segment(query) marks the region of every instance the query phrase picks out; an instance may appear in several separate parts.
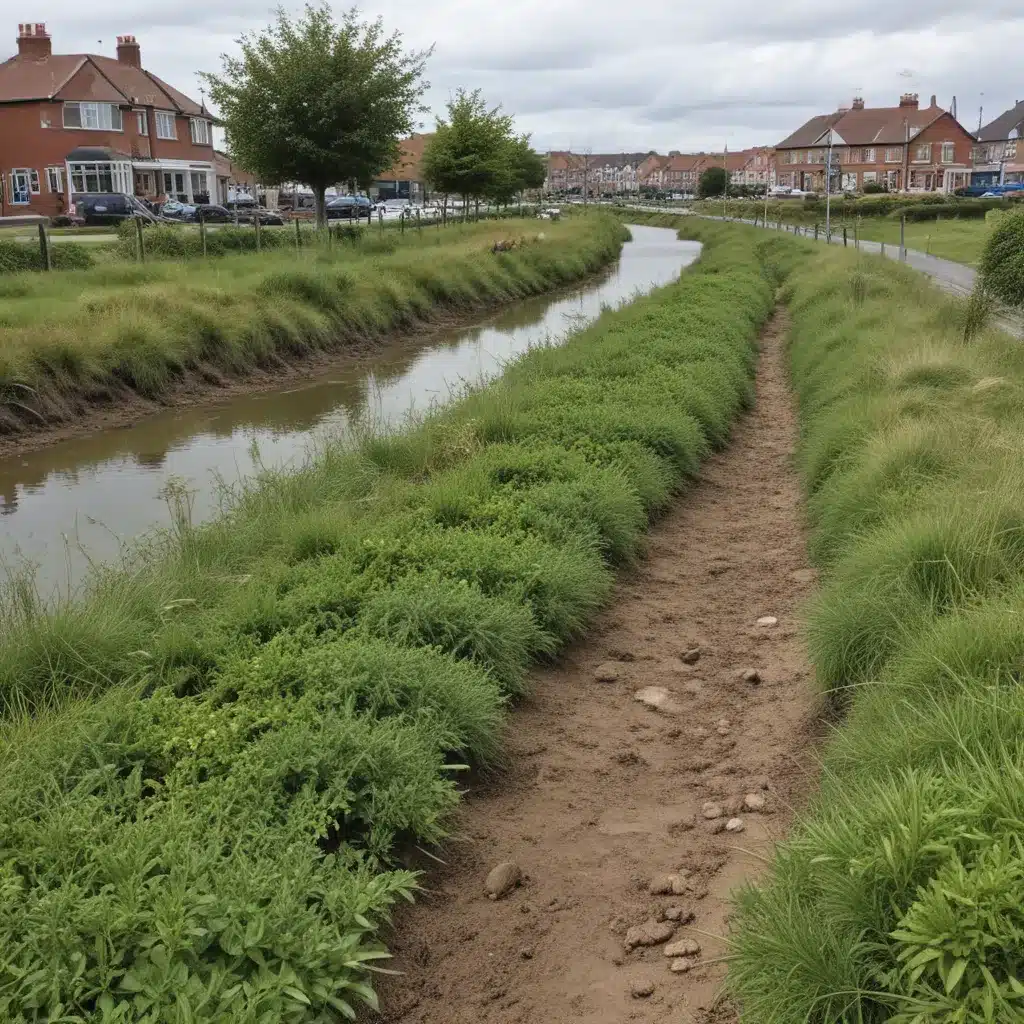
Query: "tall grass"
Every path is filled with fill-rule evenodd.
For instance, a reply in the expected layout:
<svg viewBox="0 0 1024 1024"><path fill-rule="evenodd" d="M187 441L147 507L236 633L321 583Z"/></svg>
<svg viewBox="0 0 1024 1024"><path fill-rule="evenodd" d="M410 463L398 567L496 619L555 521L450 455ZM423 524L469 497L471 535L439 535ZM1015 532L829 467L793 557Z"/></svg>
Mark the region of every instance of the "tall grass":
<svg viewBox="0 0 1024 1024"><path fill-rule="evenodd" d="M535 349L497 380L409 430L366 438L353 448L329 443L296 472L269 472L230 495L222 518L193 528L185 494L177 493L174 527L126 566L100 570L80 600L44 611L19 587L0 634L0 942L0 1014L4 1019L199 1022L333 1020L374 999L366 969L383 951L374 936L396 900L412 897L417 877L403 866L403 850L443 839L463 768L500 760L500 730L510 704L526 688L528 668L582 633L608 595L615 568L638 557L648 522L688 480L750 398L757 332L774 304L774 287L747 246L722 241L677 282L601 319L562 346Z"/></svg>
<svg viewBox="0 0 1024 1024"><path fill-rule="evenodd" d="M511 221L524 235L524 244L507 253L493 254L490 245L510 228L486 223L408 234L403 242L395 232L360 244L224 256L217 260L109 265L55 275L15 274L0 280L0 430L17 430L76 416L86 407L132 393L157 400L189 378L214 379L260 367L269 369L313 351L333 349L426 319L440 309L456 309L529 295L577 280L615 259L624 236L618 224L608 217L587 217L543 226Z"/></svg>
<svg viewBox="0 0 1024 1024"><path fill-rule="evenodd" d="M1011 337L975 323L965 344L963 300L946 299L910 270L841 251L809 253L801 243L786 242L795 266L783 288L792 313L791 362L802 422L798 462L807 488L812 553L822 569L823 587L809 609L808 642L820 685L842 722L825 753L821 790L797 821L765 880L739 896L730 981L746 1020L822 1024L889 1021L904 1024L972 1023L1024 1021L1024 690L1024 349ZM723 229L757 242L750 228Z"/></svg>

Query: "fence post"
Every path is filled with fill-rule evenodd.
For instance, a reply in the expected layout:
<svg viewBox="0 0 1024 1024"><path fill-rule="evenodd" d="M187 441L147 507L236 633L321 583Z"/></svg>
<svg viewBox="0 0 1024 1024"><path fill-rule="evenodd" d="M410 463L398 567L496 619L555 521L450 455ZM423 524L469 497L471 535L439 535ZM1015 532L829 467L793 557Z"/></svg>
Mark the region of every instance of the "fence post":
<svg viewBox="0 0 1024 1024"><path fill-rule="evenodd" d="M207 241L205 219L205 213L200 209L199 218L199 229L201 241L202 254L204 258L207 256Z"/></svg>
<svg viewBox="0 0 1024 1024"><path fill-rule="evenodd" d="M905 212L901 212L900 225L900 259L905 261Z"/></svg>
<svg viewBox="0 0 1024 1024"><path fill-rule="evenodd" d="M819 233L819 224L815 221L814 230L814 239L818 241Z"/></svg>
<svg viewBox="0 0 1024 1024"><path fill-rule="evenodd" d="M296 249L301 249L302 245L300 221L297 217L295 222Z"/></svg>
<svg viewBox="0 0 1024 1024"><path fill-rule="evenodd" d="M46 271L52 270L52 261L50 245L45 226L41 221L38 225L38 229L42 269Z"/></svg>
<svg viewBox="0 0 1024 1024"><path fill-rule="evenodd" d="M847 247L848 243L847 234L847 228L845 224L843 226L843 247Z"/></svg>
<svg viewBox="0 0 1024 1024"><path fill-rule="evenodd" d="M136 217L135 222L137 237L137 244L138 248L139 262L144 264L146 259L144 235L143 227L141 218Z"/></svg>
<svg viewBox="0 0 1024 1024"><path fill-rule="evenodd" d="M422 235L422 228L421 209L417 207L416 211L416 215L417 229L418 234Z"/></svg>
<svg viewBox="0 0 1024 1024"><path fill-rule="evenodd" d="M257 210L254 214L254 224L256 248L257 252L261 251L261 223Z"/></svg>
<svg viewBox="0 0 1024 1024"><path fill-rule="evenodd" d="M384 213L382 209L378 211L378 220L381 237L383 237L384 229Z"/></svg>
<svg viewBox="0 0 1024 1024"><path fill-rule="evenodd" d="M885 257L885 243L884 241L880 243L881 248L880 249L880 254Z"/></svg>
<svg viewBox="0 0 1024 1024"><path fill-rule="evenodd" d="M860 217L859 214L854 224L854 238L855 248L859 250L859 229Z"/></svg>
<svg viewBox="0 0 1024 1024"><path fill-rule="evenodd" d="M400 235L404 237L405 229L405 209L403 208L400 213Z"/></svg>

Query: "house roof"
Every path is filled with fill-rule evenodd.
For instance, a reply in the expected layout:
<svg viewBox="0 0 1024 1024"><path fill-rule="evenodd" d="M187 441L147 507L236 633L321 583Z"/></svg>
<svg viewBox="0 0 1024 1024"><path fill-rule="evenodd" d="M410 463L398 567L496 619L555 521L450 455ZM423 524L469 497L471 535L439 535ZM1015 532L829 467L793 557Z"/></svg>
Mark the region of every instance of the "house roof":
<svg viewBox="0 0 1024 1024"><path fill-rule="evenodd" d="M988 142L1007 140L1010 138L1010 133L1016 129L1019 135L1024 133L1024 100L1017 102L1014 106L981 128L978 134L979 141Z"/></svg>
<svg viewBox="0 0 1024 1024"><path fill-rule="evenodd" d="M400 154L398 160L386 171L377 176L377 180L394 181L422 181L420 165L426 146L433 137L433 133L415 133L400 143Z"/></svg>
<svg viewBox="0 0 1024 1024"><path fill-rule="evenodd" d="M844 146L900 144L906 140L908 125L910 140L948 112L937 106L918 108L915 104L895 107L855 108L813 117L795 132L778 144L779 149L803 148L820 144L830 126L841 139Z"/></svg>
<svg viewBox="0 0 1024 1024"><path fill-rule="evenodd" d="M201 106L151 73L108 57L88 54L52 54L41 58L15 56L0 63L0 103L19 102L60 98L78 98L64 95L73 79L82 72L90 73L89 99L105 100L143 106L153 106L195 116L211 116Z"/></svg>
<svg viewBox="0 0 1024 1024"><path fill-rule="evenodd" d="M706 154L680 154L669 157L664 170L678 172L695 170L707 158Z"/></svg>

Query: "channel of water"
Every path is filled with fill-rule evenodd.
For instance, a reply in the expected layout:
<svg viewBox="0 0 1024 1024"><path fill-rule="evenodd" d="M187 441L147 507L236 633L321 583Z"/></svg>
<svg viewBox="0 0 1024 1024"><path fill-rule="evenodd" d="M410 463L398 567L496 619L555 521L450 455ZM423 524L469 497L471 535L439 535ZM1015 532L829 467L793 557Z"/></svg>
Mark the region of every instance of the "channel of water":
<svg viewBox="0 0 1024 1024"><path fill-rule="evenodd" d="M138 536L169 521L164 493L169 481L183 482L194 494L193 514L197 522L217 512L219 479L230 483L254 472L257 460L267 468L299 464L320 435L341 433L357 418L388 424L443 400L462 384L495 376L504 364L538 342L563 336L571 329L595 318L605 306L615 307L672 280L699 255L700 244L678 240L672 229L631 226L632 237L613 268L573 290L514 303L468 326L426 334L423 338L384 346L369 359L340 356L317 377L289 383L280 390L245 394L148 416L134 426L94 431L0 463L0 559L8 569L32 565L43 597L80 581L91 562L111 560Z"/></svg>

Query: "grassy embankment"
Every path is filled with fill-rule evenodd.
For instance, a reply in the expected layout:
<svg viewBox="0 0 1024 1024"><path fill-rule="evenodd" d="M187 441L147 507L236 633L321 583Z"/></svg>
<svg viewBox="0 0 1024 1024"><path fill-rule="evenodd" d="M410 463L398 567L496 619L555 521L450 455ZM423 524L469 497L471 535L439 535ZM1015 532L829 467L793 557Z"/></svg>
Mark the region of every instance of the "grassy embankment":
<svg viewBox="0 0 1024 1024"><path fill-rule="evenodd" d="M113 265L57 274L22 273L0 279L0 430L10 431L74 417L90 406L133 394L158 400L190 376L213 380L329 349L428 319L440 309L464 309L537 293L575 281L609 263L619 252L623 233L611 219L596 217L551 224L523 223L524 246L508 253L491 254L491 242L512 232L492 223L453 226L441 232L408 233L348 246L231 255L216 260Z"/></svg>
<svg viewBox="0 0 1024 1024"><path fill-rule="evenodd" d="M647 522L692 477L704 455L727 439L732 419L751 398L756 333L773 308L775 290L747 246L723 241L677 282L601 319L562 347L535 349L495 382L400 435L367 438L354 451L328 446L295 474L267 474L235 497L221 520L193 529L183 506L176 529L127 569L103 571L80 601L43 613L18 591L9 596L0 642L0 696L6 721L0 737L0 1015L6 1019L195 1022L336 1020L354 1003L373 1000L362 961L379 949L374 939L393 902L414 891L415 876L402 868L402 850L439 840L458 797L460 765L488 765L500 756L501 724L533 661L551 656L582 630L609 593L614 569L637 556Z"/></svg>
<svg viewBox="0 0 1024 1024"><path fill-rule="evenodd" d="M792 367L802 426L798 463L807 488L812 554L823 570L823 589L809 610L809 648L821 687L843 722L826 749L821 789L781 847L763 885L745 890L739 901L730 982L748 1020L783 1024L875 1022L973 1024L1024 1020L1024 457L1024 346L1000 331L983 331L964 341L965 305L945 298L913 271L868 257L787 240L772 257L799 268L784 286L792 316ZM758 234L744 228L717 228L757 246Z"/></svg>

